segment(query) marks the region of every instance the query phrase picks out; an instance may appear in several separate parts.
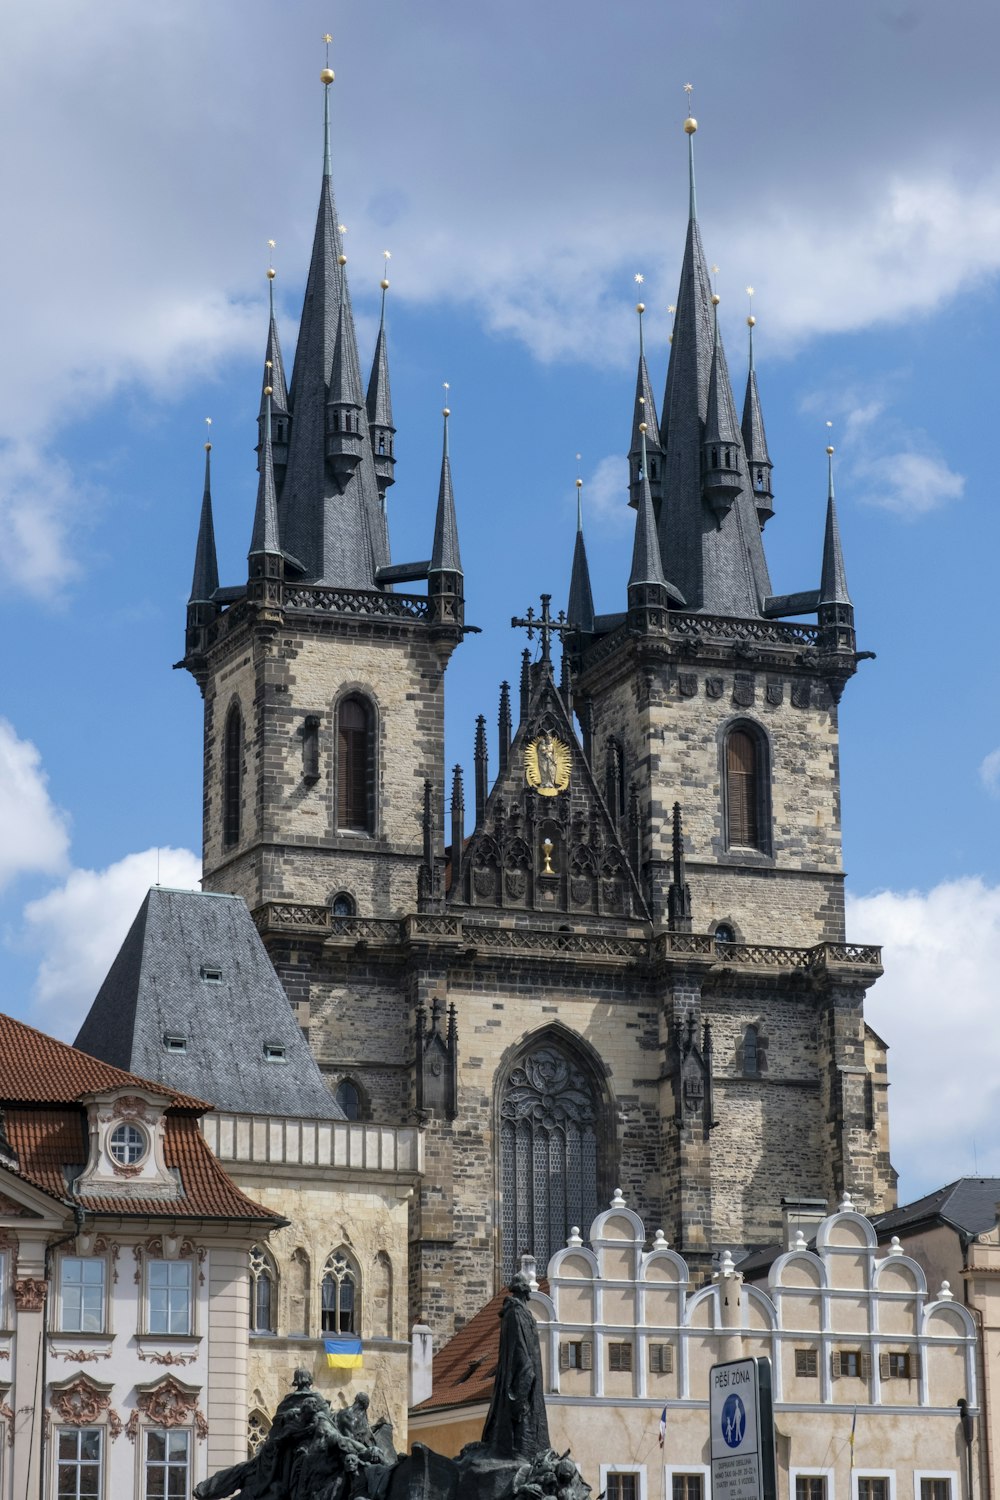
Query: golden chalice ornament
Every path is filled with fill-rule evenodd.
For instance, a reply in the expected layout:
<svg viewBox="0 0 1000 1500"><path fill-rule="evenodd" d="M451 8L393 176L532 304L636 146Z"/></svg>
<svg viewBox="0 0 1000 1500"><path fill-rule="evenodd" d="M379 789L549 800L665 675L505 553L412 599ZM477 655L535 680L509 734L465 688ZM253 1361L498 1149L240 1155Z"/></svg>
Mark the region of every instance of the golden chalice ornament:
<svg viewBox="0 0 1000 1500"><path fill-rule="evenodd" d="M525 779L528 785L542 796L556 796L569 786L571 769L571 754L569 746L549 732L544 732L528 743L525 749Z"/></svg>

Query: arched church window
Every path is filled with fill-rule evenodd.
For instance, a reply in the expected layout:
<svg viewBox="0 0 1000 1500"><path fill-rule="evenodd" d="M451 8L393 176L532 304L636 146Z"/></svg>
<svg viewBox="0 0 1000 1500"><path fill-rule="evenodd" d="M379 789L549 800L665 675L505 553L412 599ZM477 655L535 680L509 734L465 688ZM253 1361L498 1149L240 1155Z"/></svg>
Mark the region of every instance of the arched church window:
<svg viewBox="0 0 1000 1500"><path fill-rule="evenodd" d="M331 906L333 916L339 918L353 917L356 913L356 902L350 893L341 891L334 895Z"/></svg>
<svg viewBox="0 0 1000 1500"><path fill-rule="evenodd" d="M241 834L243 739L243 719L239 704L234 704L230 709L225 722L223 754L223 840L226 847L238 844Z"/></svg>
<svg viewBox="0 0 1000 1500"><path fill-rule="evenodd" d="M372 831L372 817L374 754L373 716L370 705L359 695L351 695L341 702L338 713L338 796L337 823L341 829L368 832Z"/></svg>
<svg viewBox="0 0 1000 1500"><path fill-rule="evenodd" d="M274 1263L268 1252L258 1245L253 1245L249 1259L250 1281L250 1330L256 1333L276 1333L276 1299L277 1279Z"/></svg>
<svg viewBox="0 0 1000 1500"><path fill-rule="evenodd" d="M271 1425L270 1421L263 1412L256 1410L249 1415L247 1427L247 1449L248 1459L254 1458L266 1439L270 1431Z"/></svg>
<svg viewBox="0 0 1000 1500"><path fill-rule="evenodd" d="M356 1121L362 1118L362 1100L360 1091L356 1084L350 1079L344 1079L338 1084L334 1095L336 1102L342 1110L346 1119Z"/></svg>
<svg viewBox="0 0 1000 1500"><path fill-rule="evenodd" d="M384 455L386 451L386 437L384 432L380 432L378 435L378 452L380 455Z"/></svg>
<svg viewBox="0 0 1000 1500"><path fill-rule="evenodd" d="M766 775L766 743L754 726L745 723L731 729L726 739L724 751L725 785L725 810L727 843L730 848L746 848L767 852L769 846L768 827L768 791Z"/></svg>
<svg viewBox="0 0 1000 1500"><path fill-rule="evenodd" d="M716 946L722 946L736 942L736 934L732 924L725 922L721 922L717 924L714 935Z"/></svg>
<svg viewBox="0 0 1000 1500"><path fill-rule="evenodd" d="M359 1282L357 1268L344 1249L340 1248L329 1256L325 1265L321 1288L321 1325L323 1333L352 1333L356 1331Z"/></svg>
<svg viewBox="0 0 1000 1500"><path fill-rule="evenodd" d="M760 1070L759 1045L759 1038L757 1026L748 1025L744 1034L742 1064L743 1062L743 1073L748 1076L759 1076Z"/></svg>
<svg viewBox="0 0 1000 1500"><path fill-rule="evenodd" d="M541 1268L565 1241L572 1226L588 1227L598 1211L599 1187L605 1144L602 1127L604 1110L602 1087L595 1070L556 1039L542 1035L529 1044L516 1059L500 1089L498 1099L499 1112L502 1277L506 1283L519 1267L522 1253L532 1253Z"/></svg>
<svg viewBox="0 0 1000 1500"><path fill-rule="evenodd" d="M762 491L764 487L763 470L757 467L755 479L755 486L758 491Z"/></svg>

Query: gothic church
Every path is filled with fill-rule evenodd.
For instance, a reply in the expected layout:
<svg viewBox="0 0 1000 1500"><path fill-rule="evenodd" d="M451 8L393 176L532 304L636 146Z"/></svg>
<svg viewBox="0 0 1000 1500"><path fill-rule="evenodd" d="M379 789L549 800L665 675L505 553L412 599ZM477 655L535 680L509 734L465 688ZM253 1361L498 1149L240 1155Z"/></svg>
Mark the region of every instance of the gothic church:
<svg viewBox="0 0 1000 1500"><path fill-rule="evenodd" d="M565 613L529 612L518 688L500 687L495 753L479 720L471 788L444 764L445 674L465 629L465 591L446 424L430 558L393 563L385 514L396 461L384 317L364 389L333 189L329 126L331 72L324 71L325 155L314 243L290 383L271 306L259 416L259 478L245 580L220 587L207 475L183 659L204 696L204 888L245 898L298 1021L348 1117L424 1129L426 1171L411 1208L410 1312L444 1338L480 1308L528 1250L540 1266L621 1189L630 1205L704 1275L719 1248L738 1252L778 1239L789 1219L817 1220L847 1192L870 1215L893 1206L895 1177L888 1157L885 1046L864 1022L863 995L880 973L878 949L845 941L838 768L838 701L859 660L831 480L818 588L774 596L761 539L773 512L772 472L752 358L741 421L732 391L695 209L693 120L688 120L690 212L663 403L656 401L641 345L628 481L636 538L617 613L595 614L582 527L578 525Z"/></svg>

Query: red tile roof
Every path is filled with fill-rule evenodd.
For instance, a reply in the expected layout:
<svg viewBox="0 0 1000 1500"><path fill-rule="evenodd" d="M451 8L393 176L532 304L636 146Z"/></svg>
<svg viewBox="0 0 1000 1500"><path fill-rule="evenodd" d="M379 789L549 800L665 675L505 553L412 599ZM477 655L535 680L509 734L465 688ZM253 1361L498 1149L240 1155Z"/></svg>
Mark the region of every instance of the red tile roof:
<svg viewBox="0 0 1000 1500"><path fill-rule="evenodd" d="M491 1398L499 1354L500 1314L509 1289L503 1288L433 1356L433 1394L412 1409L419 1413L439 1408L488 1403ZM548 1293L548 1281L543 1279L539 1281L539 1290Z"/></svg>
<svg viewBox="0 0 1000 1500"><path fill-rule="evenodd" d="M0 1013L0 1104L41 1104L47 1106L78 1102L83 1095L129 1086L138 1086L171 1099L175 1107L202 1113L213 1106L171 1089L163 1084L149 1081L98 1060L7 1015Z"/></svg>
<svg viewBox="0 0 1000 1500"><path fill-rule="evenodd" d="M0 1103L4 1108L7 1136L18 1157L18 1166L5 1168L63 1203L78 1201L90 1212L128 1216L276 1221L275 1215L243 1194L230 1179L201 1136L197 1118L211 1106L94 1059L6 1015L0 1015ZM69 1186L89 1160L89 1140L86 1108L79 1100L90 1094L137 1086L171 1100L166 1114L165 1163L177 1171L183 1193L174 1200L146 1199L134 1194L74 1199Z"/></svg>

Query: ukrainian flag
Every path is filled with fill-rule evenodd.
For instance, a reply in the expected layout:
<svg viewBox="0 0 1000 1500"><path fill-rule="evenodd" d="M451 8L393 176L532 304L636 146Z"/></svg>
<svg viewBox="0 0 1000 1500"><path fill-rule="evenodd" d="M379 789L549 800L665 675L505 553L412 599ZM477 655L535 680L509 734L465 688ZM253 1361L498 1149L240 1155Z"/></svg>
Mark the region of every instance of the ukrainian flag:
<svg viewBox="0 0 1000 1500"><path fill-rule="evenodd" d="M359 1368L363 1365L362 1344L360 1337L350 1336L342 1336L323 1340L328 1368L343 1369Z"/></svg>

